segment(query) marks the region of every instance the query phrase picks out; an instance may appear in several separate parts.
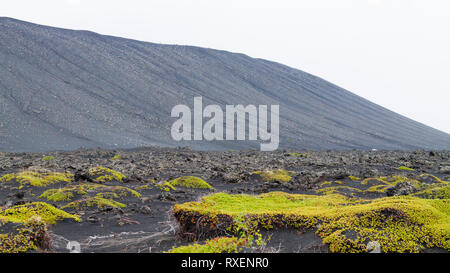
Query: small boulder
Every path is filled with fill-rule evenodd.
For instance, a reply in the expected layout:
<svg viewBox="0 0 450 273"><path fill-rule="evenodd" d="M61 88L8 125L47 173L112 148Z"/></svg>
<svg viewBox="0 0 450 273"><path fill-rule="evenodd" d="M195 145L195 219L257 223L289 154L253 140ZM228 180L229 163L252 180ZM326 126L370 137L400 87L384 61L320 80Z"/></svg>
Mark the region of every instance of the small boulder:
<svg viewBox="0 0 450 273"><path fill-rule="evenodd" d="M393 196L408 195L417 192L418 190L411 182L405 181L404 182L400 182L398 183L394 186L392 186L386 189L386 192L387 196Z"/></svg>

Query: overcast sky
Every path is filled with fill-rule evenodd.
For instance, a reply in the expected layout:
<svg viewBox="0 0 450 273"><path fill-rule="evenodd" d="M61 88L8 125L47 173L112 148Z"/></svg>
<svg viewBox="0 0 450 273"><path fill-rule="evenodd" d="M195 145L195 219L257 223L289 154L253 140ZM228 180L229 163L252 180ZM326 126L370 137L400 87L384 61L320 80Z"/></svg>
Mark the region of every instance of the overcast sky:
<svg viewBox="0 0 450 273"><path fill-rule="evenodd" d="M279 62L319 76L363 97L403 115L449 133L450 127L450 0L299 0L288 1L278 0L129 0L125 1L105 0L1 0L0 15L41 24L73 29L84 29L106 34L152 42L201 46L244 53L250 56Z"/></svg>

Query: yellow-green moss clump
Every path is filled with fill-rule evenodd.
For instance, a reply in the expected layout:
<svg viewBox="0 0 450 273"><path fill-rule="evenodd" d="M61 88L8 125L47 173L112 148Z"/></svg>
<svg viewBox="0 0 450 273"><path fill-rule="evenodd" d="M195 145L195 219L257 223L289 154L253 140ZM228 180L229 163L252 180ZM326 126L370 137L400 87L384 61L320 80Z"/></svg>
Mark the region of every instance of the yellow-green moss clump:
<svg viewBox="0 0 450 273"><path fill-rule="evenodd" d="M306 154L302 154L294 152L292 152L288 154L299 157L307 157L307 155Z"/></svg>
<svg viewBox="0 0 450 273"><path fill-rule="evenodd" d="M36 248L35 244L31 241L29 236L23 232L21 231L20 230L18 234L0 234L0 253L22 253L27 252L32 250L36 250Z"/></svg>
<svg viewBox="0 0 450 273"><path fill-rule="evenodd" d="M50 189L45 191L39 198L45 198L49 201L56 202L62 202L71 201L76 194L80 195L84 195L91 191L96 191L103 195L108 196L115 198L119 198L129 196L140 198L141 194L134 190L127 187L119 186L109 186L91 183L82 184L70 187L55 189Z"/></svg>
<svg viewBox="0 0 450 273"><path fill-rule="evenodd" d="M211 230L228 222L231 227L236 218L243 213L249 220L257 222L259 227L269 229L276 227L306 228L315 229L317 233L330 248L331 252L367 252L366 245L368 241L378 241L383 252L418 252L424 248L438 248L450 250L450 202L446 199L423 199L409 196L395 197L388 197L371 200L348 198L338 194L333 194L321 196L294 194L279 192L273 192L256 196L248 195L234 195L219 193L204 197L201 201L175 205L173 210L176 217L182 227L197 225ZM201 222L196 221L202 216Z"/></svg>
<svg viewBox="0 0 450 273"><path fill-rule="evenodd" d="M71 181L72 175L67 173L49 172L22 171L24 172L12 174L8 174L0 178L0 182L10 182L14 180L19 183L23 186L26 185L30 185L36 187L42 187L46 186L60 182L65 182L70 183Z"/></svg>
<svg viewBox="0 0 450 273"><path fill-rule="evenodd" d="M49 201L56 202L65 202L70 201L74 198L75 194L81 195L85 195L89 192L94 191L98 189L105 188L106 186L98 184L92 183L85 183L81 184L68 187L55 189L51 189L47 190L40 195L39 198L44 198Z"/></svg>
<svg viewBox="0 0 450 273"><path fill-rule="evenodd" d="M15 231L11 232L7 234L0 234L0 253L21 253L28 252L34 250L40 249L44 250L48 250L50 246L50 238L48 237L47 228L45 224L37 217L34 217L25 223L18 226Z"/></svg>
<svg viewBox="0 0 450 273"><path fill-rule="evenodd" d="M279 170L274 170L256 171L252 173L260 175L263 181L269 182L276 181L285 182L289 182L294 174L296 173L292 171L281 170L283 169L277 169Z"/></svg>
<svg viewBox="0 0 450 273"><path fill-rule="evenodd" d="M333 186L331 187L326 187L316 190L316 193L329 194L339 193L342 190L344 190L348 192L362 192L362 190L353 187L347 186Z"/></svg>
<svg viewBox="0 0 450 273"><path fill-rule="evenodd" d="M39 198L45 198L49 201L56 202L70 201L74 196L72 189L63 188L61 189L50 189L44 192Z"/></svg>
<svg viewBox="0 0 450 273"><path fill-rule="evenodd" d="M112 170L111 169L99 166L99 167L94 168L89 170L90 175L94 178L95 181L100 182L121 181L125 178L126 178L126 176L119 172Z"/></svg>
<svg viewBox="0 0 450 273"><path fill-rule="evenodd" d="M154 183L154 186L162 191L168 192L172 190L175 191L176 191L176 188L168 182L166 181L164 181L160 183Z"/></svg>
<svg viewBox="0 0 450 273"><path fill-rule="evenodd" d="M361 178L353 176L349 176L349 178L353 181L357 181L361 180Z"/></svg>
<svg viewBox="0 0 450 273"><path fill-rule="evenodd" d="M14 206L10 208L0 211L0 222L4 222L6 223L10 222L17 223L25 223L31 219L37 217L43 222L47 224L54 224L58 221L69 218L77 221L81 221L79 217L68 213L43 202L35 202L27 204Z"/></svg>
<svg viewBox="0 0 450 273"><path fill-rule="evenodd" d="M401 166L397 168L398 170L411 171L416 171L413 169L405 166Z"/></svg>
<svg viewBox="0 0 450 273"><path fill-rule="evenodd" d="M380 193L385 193L388 188L392 186L394 186L398 183L403 182L408 182L412 183L414 187L418 190L424 189L425 185L419 181L417 180L406 177L400 176L391 176L393 177L389 177L367 178L362 181L363 186L364 185L368 185L372 186L368 188L365 192Z"/></svg>
<svg viewBox="0 0 450 273"><path fill-rule="evenodd" d="M203 244L194 243L194 244L172 248L168 253L238 253L240 248L247 245L247 241L244 237L240 239L235 237L219 237L212 239L208 240Z"/></svg>
<svg viewBox="0 0 450 273"><path fill-rule="evenodd" d="M106 186L100 188L100 192L112 192L116 194L119 198L122 197L130 196L138 198L142 197L140 196L142 195L138 192L130 188L121 186Z"/></svg>
<svg viewBox="0 0 450 273"><path fill-rule="evenodd" d="M169 180L169 184L176 188L177 187L193 188L198 189L207 189L214 190L214 188L205 181L202 179L197 177L191 176L183 176L170 181Z"/></svg>
<svg viewBox="0 0 450 273"><path fill-rule="evenodd" d="M109 196L103 194L99 194L94 197L87 198L80 200L75 201L68 204L62 207L62 209L76 209L74 210L81 209L91 207L103 208L108 207L118 208L122 208L126 207L126 205L122 203L115 201Z"/></svg>

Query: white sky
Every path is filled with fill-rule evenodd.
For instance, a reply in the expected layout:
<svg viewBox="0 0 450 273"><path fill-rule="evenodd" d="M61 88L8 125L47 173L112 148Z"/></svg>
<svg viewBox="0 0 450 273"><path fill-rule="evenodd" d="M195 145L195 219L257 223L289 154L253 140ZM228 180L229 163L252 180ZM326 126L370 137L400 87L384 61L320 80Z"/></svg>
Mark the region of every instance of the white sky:
<svg viewBox="0 0 450 273"><path fill-rule="evenodd" d="M450 134L450 1L442 0L281 0L131 0L124 1L107 0L1 0L0 15L41 24L73 29L84 29L106 34L152 42L201 46L244 53L251 56L279 62L319 76L365 98L406 116L446 132Z"/></svg>

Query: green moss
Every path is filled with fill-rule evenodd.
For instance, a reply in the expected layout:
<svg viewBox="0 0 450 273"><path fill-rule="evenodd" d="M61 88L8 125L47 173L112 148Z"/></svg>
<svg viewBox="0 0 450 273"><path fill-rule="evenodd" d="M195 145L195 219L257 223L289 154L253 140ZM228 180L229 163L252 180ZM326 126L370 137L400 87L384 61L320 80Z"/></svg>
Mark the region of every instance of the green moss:
<svg viewBox="0 0 450 273"><path fill-rule="evenodd" d="M54 224L58 221L68 218L70 218L80 222L80 218L78 216L70 214L66 212L56 208L46 203L40 202L35 202L27 204L21 205L11 207L0 212L0 222L25 223L34 217L38 217L45 223L50 224Z"/></svg>
<svg viewBox="0 0 450 273"><path fill-rule="evenodd" d="M155 183L154 186L162 191L168 192L172 191L170 190L176 191L176 188L168 182L165 181L161 183Z"/></svg>
<svg viewBox="0 0 450 273"><path fill-rule="evenodd" d="M46 156L41 159L44 161L48 161L56 159L52 156Z"/></svg>
<svg viewBox="0 0 450 273"><path fill-rule="evenodd" d="M142 197L140 196L142 195L138 192L130 188L122 186L103 186L102 184L102 187L98 187L99 191L103 193L110 192L117 194L117 198L122 197L130 196L138 198Z"/></svg>
<svg viewBox="0 0 450 273"><path fill-rule="evenodd" d="M199 189L207 189L214 190L214 188L205 181L202 179L197 177L191 176L183 176L170 181L169 180L169 184L175 187L181 187Z"/></svg>
<svg viewBox="0 0 450 273"><path fill-rule="evenodd" d="M208 240L204 244L200 244L196 243L186 246L175 247L168 251L168 253L238 253L241 247L245 247L247 243L246 239L239 239L235 237L220 237Z"/></svg>
<svg viewBox="0 0 450 273"><path fill-rule="evenodd" d="M121 155L119 154L115 156L111 159L114 160L119 160L121 157Z"/></svg>
<svg viewBox="0 0 450 273"><path fill-rule="evenodd" d="M325 181L321 183L320 186L331 185L332 183L333 182Z"/></svg>
<svg viewBox="0 0 450 273"><path fill-rule="evenodd" d="M386 185L374 185L376 186L372 186L368 188L368 189L364 191L366 192L371 193L386 193L387 187Z"/></svg>
<svg viewBox="0 0 450 273"><path fill-rule="evenodd" d="M13 232L6 234L0 234L0 253L22 253L27 252L41 248L45 250L49 248L49 238L47 234L47 227L41 220L36 217L30 220L23 224L21 224L17 227L15 232Z"/></svg>
<svg viewBox="0 0 450 273"><path fill-rule="evenodd" d="M441 183L445 184L446 183L450 183L450 182L441 180L441 179L433 175L425 173L426 174L421 174L420 177L424 177L428 176L433 178L437 183Z"/></svg>
<svg viewBox="0 0 450 273"><path fill-rule="evenodd" d="M450 183L448 184L440 185L432 187L414 194L414 196L417 196L422 198L433 199L450 199Z"/></svg>
<svg viewBox="0 0 450 273"><path fill-rule="evenodd" d="M256 174L260 175L263 180L264 181L269 182L276 181L285 182L289 182L294 174L296 173L292 171L281 170L283 169L279 169L277 170L276 170L255 171L254 174Z"/></svg>
<svg viewBox="0 0 450 273"><path fill-rule="evenodd" d="M113 198L119 198L129 196L140 198L141 194L134 190L127 187L119 186L110 186L95 184L87 183L70 187L57 189L50 189L44 192L39 198L45 198L49 201L58 202L71 201L75 194L84 195L91 191L99 191L103 196L107 196Z"/></svg>
<svg viewBox="0 0 450 273"><path fill-rule="evenodd" d="M104 194L99 194L94 197L87 198L80 200L75 201L68 204L62 207L62 209L81 209L89 207L95 207L100 208L109 207L118 208L122 208L126 207L126 205L122 203L109 199L103 198L103 196L107 196Z"/></svg>
<svg viewBox="0 0 450 273"><path fill-rule="evenodd" d="M126 176L119 172L112 170L111 169L99 166L90 170L89 172L92 177L94 177L94 180L98 182L122 181Z"/></svg>
<svg viewBox="0 0 450 273"><path fill-rule="evenodd" d="M74 196L71 189L50 189L46 191L38 198L45 198L49 201L56 202L70 201Z"/></svg>
<svg viewBox="0 0 450 273"><path fill-rule="evenodd" d="M41 172L25 171L20 173L12 174L8 174L0 178L0 181L5 182L9 182L14 180L22 185L22 186L29 185L37 187L41 187L46 186L60 182L65 182L70 183L73 175L67 173L47 172L49 173Z"/></svg>
<svg viewBox="0 0 450 273"><path fill-rule="evenodd" d="M259 226L265 228L282 227L305 228L317 229L317 234L323 238L323 242L329 244L331 252L366 252L365 243L369 241L378 241L383 252L417 252L424 248L430 248L435 247L450 250L450 204L448 200L430 199L422 199L408 196L394 197L388 197L372 200L350 199L338 194L320 196L282 193L283 192L273 192L256 196L246 195L231 195L223 193L219 193L204 197L201 201L175 205L173 210L176 217L182 226L194 223L202 226L204 222L210 228L220 224L220 219L234 219L243 213L249 218L256 220ZM203 217L201 222L197 223L198 217Z"/></svg>
<svg viewBox="0 0 450 273"><path fill-rule="evenodd" d="M299 157L307 157L307 155L306 154L302 154L294 152L292 152L288 154L293 155Z"/></svg>
<svg viewBox="0 0 450 273"><path fill-rule="evenodd" d="M361 180L361 178L353 176L349 176L349 178L353 181L357 181Z"/></svg>
<svg viewBox="0 0 450 273"><path fill-rule="evenodd" d="M147 184L148 185L139 186L135 188L138 190L147 190L151 189L151 186Z"/></svg>
<svg viewBox="0 0 450 273"><path fill-rule="evenodd" d="M34 244L30 239L30 237L25 234L21 232L18 233L20 234L0 234L0 253L22 253L27 252L32 250L36 250L37 247Z"/></svg>
<svg viewBox="0 0 450 273"><path fill-rule="evenodd" d="M416 171L413 169L405 166L401 166L397 168L398 170L411 171Z"/></svg>
<svg viewBox="0 0 450 273"><path fill-rule="evenodd" d="M393 177L388 177L370 178L364 179L362 182L363 185L367 185L372 184L372 186L368 188L365 192L374 193L386 193L386 191L389 187L394 186L398 183L403 182L408 182L412 183L414 187L418 190L421 190L425 188L424 184L417 180L406 177L400 176L391 176ZM373 186L374 183L378 183L374 185Z"/></svg>
<svg viewBox="0 0 450 273"><path fill-rule="evenodd" d="M341 190L345 190L353 192L362 192L362 190L355 188L347 186L333 186L331 187L327 187L320 189L316 190L316 193L329 194L338 193L340 189Z"/></svg>

